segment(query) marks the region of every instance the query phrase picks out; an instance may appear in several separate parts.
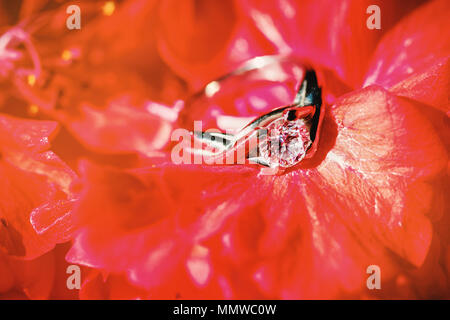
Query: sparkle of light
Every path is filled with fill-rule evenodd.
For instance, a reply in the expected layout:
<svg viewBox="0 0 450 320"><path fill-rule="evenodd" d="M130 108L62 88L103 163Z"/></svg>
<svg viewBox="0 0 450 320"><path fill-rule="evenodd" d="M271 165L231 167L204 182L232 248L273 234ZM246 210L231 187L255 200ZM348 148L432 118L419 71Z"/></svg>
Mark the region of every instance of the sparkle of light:
<svg viewBox="0 0 450 320"><path fill-rule="evenodd" d="M219 82L215 81L211 81L205 88L205 94L207 97L211 97L217 93L220 89L220 85Z"/></svg>
<svg viewBox="0 0 450 320"><path fill-rule="evenodd" d="M36 76L32 74L31 74L30 75L29 74L27 78L27 82L30 86L34 86L36 82Z"/></svg>
<svg viewBox="0 0 450 320"><path fill-rule="evenodd" d="M67 49L63 51L61 57L64 61L68 61L72 59L72 52L69 50Z"/></svg>
<svg viewBox="0 0 450 320"><path fill-rule="evenodd" d="M29 106L28 109L28 113L31 115L36 115L39 111L39 107L37 105L33 104Z"/></svg>
<svg viewBox="0 0 450 320"><path fill-rule="evenodd" d="M104 15L109 16L110 16L114 13L115 9L115 3L112 1L108 1L103 5L102 10Z"/></svg>

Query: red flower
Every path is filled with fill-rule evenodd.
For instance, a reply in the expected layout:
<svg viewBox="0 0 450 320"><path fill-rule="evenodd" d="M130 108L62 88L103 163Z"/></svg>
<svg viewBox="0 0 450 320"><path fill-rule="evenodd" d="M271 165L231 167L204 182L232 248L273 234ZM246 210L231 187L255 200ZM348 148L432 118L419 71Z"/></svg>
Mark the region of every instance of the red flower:
<svg viewBox="0 0 450 320"><path fill-rule="evenodd" d="M356 291L365 285L365 266L375 263L381 266L387 279L398 272L399 265L391 257L390 250L416 267L422 265L431 242L432 228L425 215L432 210L434 197L430 181L446 169L446 152L432 128L411 103L395 97L380 88L367 88L339 99L325 123L324 134L330 134L334 118L339 132L334 145L321 165L281 176L258 176L258 170L241 168L182 168L164 165L162 170L149 168L127 173L86 166L83 194L75 212L84 226L68 256L70 261L114 272L126 272L134 284L150 288L150 297L160 297L158 293L172 290L170 297L206 297L220 287L223 298L271 297L279 298L320 297L335 297L340 290ZM196 295L195 290L189 287L188 274L199 287L206 286L202 295ZM173 277L187 274L182 281L172 282ZM251 292L240 291L243 280ZM427 194L427 201L419 200L422 194ZM361 135L369 126L372 133ZM377 126L370 125L373 118L377 121Z"/></svg>
<svg viewBox="0 0 450 320"><path fill-rule="evenodd" d="M17 90L22 111L26 102L36 104L42 117L57 120L65 129L55 137L55 151L71 165L84 157L78 167L79 178L67 188L75 175L58 159L58 170L42 161L42 149L33 138L30 145L11 141L36 127L47 136L54 122L22 120L4 116L6 139L0 134L1 165L7 164L6 176L20 187L16 195L32 199L33 203L12 208L5 193L0 198L6 209L8 237L0 238L6 261L21 252L18 243L23 243L25 258L34 258L51 250L56 243L73 240L65 260L85 267L80 299L231 298L447 298L450 285L448 185L448 85L450 45L446 34L448 1L398 3L383 1L268 1L245 0L218 4L207 1L187 1L181 5L174 1L152 2L137 0L120 5L112 16L101 14L97 5L86 7L91 17L85 31L60 36L62 44L50 44L38 36L58 29L32 28L32 22L23 29L41 62L42 74L33 85L26 81L22 59L5 55L1 61L6 79L6 101ZM194 120L202 120L205 128L235 129L273 108L292 103L306 64L317 70L325 112L315 155L280 175L264 175L256 166L176 165L170 161L170 132L176 127L191 129ZM380 265L382 272L382 291L369 291L366 286L368 265ZM382 30L366 29L366 7L375 4L381 8ZM271 63L246 71L236 69L254 56L279 54ZM8 277L0 280L0 293L15 287L27 291ZM49 15L62 21L66 17L57 9L38 13L44 22ZM40 295L28 294L30 298L55 297L48 282ZM26 114L5 107L2 111L19 116ZM204 94L193 94L207 84ZM210 82L229 73L222 81ZM44 86L46 76L52 79Z"/></svg>

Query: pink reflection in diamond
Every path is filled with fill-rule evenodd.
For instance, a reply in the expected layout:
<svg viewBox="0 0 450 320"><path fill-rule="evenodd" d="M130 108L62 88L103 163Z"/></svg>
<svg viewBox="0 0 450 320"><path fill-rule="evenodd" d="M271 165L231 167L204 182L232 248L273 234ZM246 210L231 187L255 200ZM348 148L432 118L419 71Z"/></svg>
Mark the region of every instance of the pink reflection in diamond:
<svg viewBox="0 0 450 320"><path fill-rule="evenodd" d="M310 138L310 125L307 120L301 119L290 121L284 118L281 118L271 123L267 128L267 135L260 145L260 156L272 167L280 167L287 168L297 164L304 158L309 147L311 146L312 142Z"/></svg>

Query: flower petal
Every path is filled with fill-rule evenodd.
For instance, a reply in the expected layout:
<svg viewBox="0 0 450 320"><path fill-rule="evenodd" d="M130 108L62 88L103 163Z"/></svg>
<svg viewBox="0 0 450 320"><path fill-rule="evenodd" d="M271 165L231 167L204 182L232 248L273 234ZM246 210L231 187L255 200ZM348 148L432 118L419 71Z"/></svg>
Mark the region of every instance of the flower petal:
<svg viewBox="0 0 450 320"><path fill-rule="evenodd" d="M398 23L396 27L389 31L380 42L370 63L369 70L365 77L364 86L376 84L389 88L408 78L414 74L424 74L437 63L450 56L450 43L448 13L450 9L450 3L445 0L436 0L430 2L413 12Z"/></svg>
<svg viewBox="0 0 450 320"><path fill-rule="evenodd" d="M154 151L166 145L169 140L171 129L170 123L158 117L151 114L145 110L141 110L115 102L109 105L105 110L98 110L94 108L86 106L83 109L83 114L80 118L76 118L66 121L72 133L87 147L101 153L128 153L139 152L145 155L149 155Z"/></svg>
<svg viewBox="0 0 450 320"><path fill-rule="evenodd" d="M160 19L158 37L158 46L160 54L167 64L171 66L177 73L188 81L194 90L199 89L208 82L230 72L237 67L239 63L259 55L270 54L274 53L274 48L268 43L251 22L244 18L245 15L233 1L217 2L212 2L205 0L196 1L188 0L181 4L177 1L165 1L161 6L159 12Z"/></svg>
<svg viewBox="0 0 450 320"><path fill-rule="evenodd" d="M28 258L34 258L51 249L57 242L66 240L58 232L39 235L34 229L30 221L30 213L37 207L46 205L54 201L66 201L71 195L68 187L75 175L53 152L47 151L49 147L49 138L53 133L56 127L56 123L47 121L22 120L0 115L0 151L2 156L0 162L0 170L2 177L0 185L1 232L0 243L1 248L11 255Z"/></svg>
<svg viewBox="0 0 450 320"><path fill-rule="evenodd" d="M414 73L410 76L394 85L389 89L396 95L408 97L413 99L435 107L445 112L449 111L450 105L450 98L449 94L450 90L450 84L449 80L450 70L450 62L449 58L444 58L422 72Z"/></svg>
<svg viewBox="0 0 450 320"><path fill-rule="evenodd" d="M358 1L344 0L331 2L327 1L302 1L282 0L274 1L249 0L243 2L247 12L264 35L275 44L282 53L294 52L299 55L330 68L337 72L348 84L354 87L359 87L370 57L378 41L384 32L388 30L397 22L398 18L418 5L422 1L410 1L406 3L400 3L389 1ZM370 5L377 5L381 12L381 30L369 29L365 24L370 15L365 12Z"/></svg>

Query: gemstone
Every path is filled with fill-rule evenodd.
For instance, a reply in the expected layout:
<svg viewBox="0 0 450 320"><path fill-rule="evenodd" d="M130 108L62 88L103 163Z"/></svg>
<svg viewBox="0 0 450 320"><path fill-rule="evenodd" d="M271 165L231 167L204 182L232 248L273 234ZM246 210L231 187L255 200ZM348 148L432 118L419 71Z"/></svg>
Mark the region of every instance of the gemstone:
<svg viewBox="0 0 450 320"><path fill-rule="evenodd" d="M266 129L267 131L259 146L260 155L270 167L278 167L287 168L297 164L304 158L309 147L311 146L312 142L310 138L310 125L308 121L304 119L287 120L286 118L280 118L268 125Z"/></svg>

